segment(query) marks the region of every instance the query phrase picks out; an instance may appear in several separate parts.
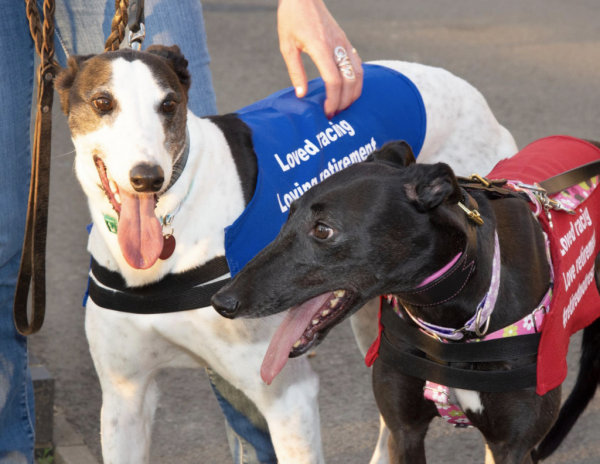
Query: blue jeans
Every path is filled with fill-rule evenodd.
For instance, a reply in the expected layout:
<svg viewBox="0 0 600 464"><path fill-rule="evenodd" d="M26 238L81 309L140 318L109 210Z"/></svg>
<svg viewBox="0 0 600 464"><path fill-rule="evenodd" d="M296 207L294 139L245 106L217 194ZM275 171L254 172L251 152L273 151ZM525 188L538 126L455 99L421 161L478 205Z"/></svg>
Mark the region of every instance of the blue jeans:
<svg viewBox="0 0 600 464"><path fill-rule="evenodd" d="M26 339L18 334L13 326L12 307L24 232L30 173L30 115L32 99L34 71L34 49L25 13L25 2L21 0L2 0L2 12L8 20L0 30L0 387L0 464L33 463L34 429L33 389L28 369ZM192 77L189 104L192 111L199 116L217 113L201 6L199 0L146 0L146 38L144 44L178 44L189 61L189 67ZM56 57L63 67L66 63L67 53L82 54L102 53L114 11L114 0L56 0ZM264 419L248 418L246 412L254 407L246 397L215 374L210 372L211 382L230 427L228 433L235 463L276 463L275 455ZM227 394L221 394L219 388L227 389ZM41 13L41 0L37 2Z"/></svg>

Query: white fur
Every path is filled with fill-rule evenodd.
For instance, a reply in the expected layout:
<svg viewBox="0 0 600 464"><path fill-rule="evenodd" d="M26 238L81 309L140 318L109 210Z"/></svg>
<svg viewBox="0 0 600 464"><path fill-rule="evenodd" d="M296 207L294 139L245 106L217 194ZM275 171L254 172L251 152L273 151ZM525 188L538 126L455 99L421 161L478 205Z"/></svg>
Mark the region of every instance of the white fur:
<svg viewBox="0 0 600 464"><path fill-rule="evenodd" d="M450 389L456 395L458 403L463 411L469 410L475 413L481 414L484 408L480 397L479 392L475 391L460 389Z"/></svg>
<svg viewBox="0 0 600 464"><path fill-rule="evenodd" d="M154 378L159 369L169 366L194 367L209 366L249 397L266 418L280 464L323 463L317 397L319 380L305 357L290 360L271 386L264 385L258 373L269 342L284 314L262 319L223 319L211 308L160 315L136 315L101 309L89 299L86 315L86 331L103 392L101 422L104 463L117 464L148 463L152 420L158 399L158 392ZM94 148L102 151L109 172L121 188L127 188L129 169L141 161L159 163L163 168L167 185L171 174L170 161L164 149L164 137L159 117L152 108L164 97L164 92L143 63L116 60L113 65L112 91L121 107L117 123L74 138L77 151L77 174L88 197L95 226L89 240L89 250L99 263L122 274L130 286L154 282L169 272L181 272L224 254L224 229L245 209L241 187L229 148L223 135L213 123L188 113L188 127L191 138L191 148L186 168L177 183L161 197L156 210L157 216L172 211L186 195L194 178L190 194L173 223L178 244L174 254L168 261L158 261L150 270L134 270L125 263L115 236L104 225L102 213L113 213L104 193L98 188L98 175L91 159ZM443 70L410 63L382 62L406 75L418 86L424 100L428 119L426 140L419 160L427 162L446 161L463 174L470 174L472 170L485 174L499 159L516 153L516 146L508 131L498 124L482 96L466 82ZM358 314L352 324L363 352L376 337L377 325L372 318L377 309L372 305ZM384 442L388 432L382 421L380 444L371 464L389 462Z"/></svg>

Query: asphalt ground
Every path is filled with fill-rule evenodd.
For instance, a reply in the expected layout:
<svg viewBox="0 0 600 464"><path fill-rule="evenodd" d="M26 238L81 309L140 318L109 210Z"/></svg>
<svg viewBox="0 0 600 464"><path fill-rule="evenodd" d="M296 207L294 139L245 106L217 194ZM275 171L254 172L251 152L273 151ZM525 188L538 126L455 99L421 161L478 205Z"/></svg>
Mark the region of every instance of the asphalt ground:
<svg viewBox="0 0 600 464"><path fill-rule="evenodd" d="M500 1L462 0L331 0L326 2L364 60L398 59L442 67L469 81L483 93L500 122L513 133L520 147L540 137L557 133L600 140L600 3L596 0L504 0ZM99 415L102 395L84 335L84 311L81 304L89 262L86 246L89 215L85 199L73 172L74 154L65 119L55 106L48 254L48 308L45 328L30 340L31 351L46 364L56 379L56 405L84 438L95 456L100 456ZM214 83L220 112L231 112L289 85L289 79L278 49L275 0L213 0L204 4ZM364 365L347 322L334 330L310 362L321 377L320 403L325 454L328 463L367 464L378 435L378 415L371 391L369 371ZM221 414L203 370L166 370L158 376L162 394L155 421L152 451L152 463L231 463ZM483 444L477 430L456 430L436 418L426 439L429 463L483 463ZM576 426L571 435L549 463L600 463L600 399L595 400ZM564 386L569 390L578 360L578 339L573 340L570 358L571 373ZM309 75L316 76L315 68L310 65Z"/></svg>

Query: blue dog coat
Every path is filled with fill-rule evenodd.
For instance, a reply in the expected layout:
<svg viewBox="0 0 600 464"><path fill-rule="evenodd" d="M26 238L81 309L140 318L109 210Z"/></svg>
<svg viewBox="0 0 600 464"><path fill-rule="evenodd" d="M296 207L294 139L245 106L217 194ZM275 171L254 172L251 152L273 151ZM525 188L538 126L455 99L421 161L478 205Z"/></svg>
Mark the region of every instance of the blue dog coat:
<svg viewBox="0 0 600 464"><path fill-rule="evenodd" d="M324 114L323 105L326 97L324 81L319 78L309 82L307 95L302 99L297 99L293 88L285 89L239 111L238 116L252 129L252 137L258 165L258 177L254 196L244 211L233 224L224 230L226 255L232 277L276 237L287 218L290 204L317 183L352 164L364 161L370 153L388 141L403 140L408 141L416 157L420 153L426 133L426 115L421 95L413 83L405 76L389 68L376 65L364 65L364 84L361 97L348 109L342 112L329 121Z"/></svg>

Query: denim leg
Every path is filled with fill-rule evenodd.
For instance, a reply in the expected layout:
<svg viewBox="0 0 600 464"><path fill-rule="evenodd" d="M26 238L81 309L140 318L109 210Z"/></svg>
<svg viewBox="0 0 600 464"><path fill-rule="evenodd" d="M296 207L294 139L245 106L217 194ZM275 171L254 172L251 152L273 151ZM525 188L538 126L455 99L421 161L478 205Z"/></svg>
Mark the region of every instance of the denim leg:
<svg viewBox="0 0 600 464"><path fill-rule="evenodd" d="M226 423L228 440L235 464L276 464L277 460L266 421L253 403L247 398L245 394L231 385L214 371L209 368L206 370L214 392L221 408L230 424Z"/></svg>
<svg viewBox="0 0 600 464"><path fill-rule="evenodd" d="M178 44L189 63L189 68L192 78L192 85L190 91L189 107L198 116L212 115L217 113L216 102L209 65L210 61L207 45L201 4L199 0L146 0L145 5L145 18L146 36L143 47L155 44L171 45ZM81 55L99 53L103 51L106 38L110 33L111 22L114 15L114 0L56 0L57 43L62 45L59 51L57 46L57 58L64 67L66 60L66 56L63 46L70 53Z"/></svg>
<svg viewBox="0 0 600 464"><path fill-rule="evenodd" d="M33 391L27 363L27 346L25 338L17 333L13 323L12 308L24 232L30 175L30 118L33 78L34 51L25 14L25 2L12 2L3 3L3 12L9 20L0 29L0 121L0 205L0 284L0 464L33 463L34 439L34 424Z"/></svg>
<svg viewBox="0 0 600 464"><path fill-rule="evenodd" d="M198 116L217 114L216 102L209 65L210 61L207 45L201 4L199 0L145 0L145 15L146 37L144 43L144 48L152 44L178 45L188 60L192 81L190 92L189 107ZM277 461L265 421L251 401L240 391L236 389L215 373L210 373L211 383L226 419L227 432L236 464L273 464ZM84 55L103 52L105 38L109 35L112 18L114 14L114 0L56 0L57 48L57 56L63 67L66 62L66 54L59 44L71 53Z"/></svg>

